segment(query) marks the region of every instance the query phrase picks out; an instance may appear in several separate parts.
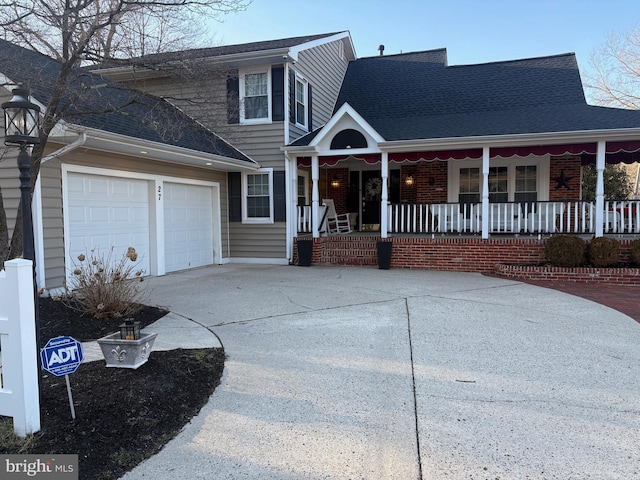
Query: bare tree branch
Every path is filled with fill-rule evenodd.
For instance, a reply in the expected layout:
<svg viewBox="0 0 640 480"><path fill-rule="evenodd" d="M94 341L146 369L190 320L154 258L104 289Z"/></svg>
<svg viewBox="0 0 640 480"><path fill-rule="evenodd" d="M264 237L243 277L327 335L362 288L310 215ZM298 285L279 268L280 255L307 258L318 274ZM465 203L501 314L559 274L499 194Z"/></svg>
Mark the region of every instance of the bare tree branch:
<svg viewBox="0 0 640 480"><path fill-rule="evenodd" d="M585 86L590 92L592 97L597 104L605 106L614 106L632 109L640 109L640 26L637 26L624 35L610 34L606 40L605 44L591 54L590 63L593 71L586 76Z"/></svg>
<svg viewBox="0 0 640 480"><path fill-rule="evenodd" d="M80 99L95 94L96 85L84 81L77 67L84 63L101 63L108 59L128 58L197 46L204 33L203 22L208 19L217 19L222 15L246 8L251 0L18 0L10 2L0 0L0 29L5 40L58 60L60 69L53 83L48 76L47 85L41 85L40 92L46 92L47 104L42 114L41 143L32 150L32 190L39 173L41 159L50 133L60 120L95 113L89 109L77 108ZM2 204L2 197L0 193L0 266L6 259L20 255L22 232L19 207L11 239L8 238L7 216ZM133 97L124 101L100 106L101 112L109 114L128 108L138 100ZM158 114L153 112L140 121L149 125L160 124ZM158 126L159 135L176 135L176 131L168 128ZM32 69L32 87L37 87L38 72Z"/></svg>

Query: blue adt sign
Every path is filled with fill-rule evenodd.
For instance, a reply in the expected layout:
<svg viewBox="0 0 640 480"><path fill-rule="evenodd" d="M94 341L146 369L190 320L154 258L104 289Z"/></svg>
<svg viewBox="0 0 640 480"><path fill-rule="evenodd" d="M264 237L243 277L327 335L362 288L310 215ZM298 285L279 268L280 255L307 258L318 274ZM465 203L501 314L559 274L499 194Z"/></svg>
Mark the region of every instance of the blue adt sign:
<svg viewBox="0 0 640 480"><path fill-rule="evenodd" d="M83 359L83 353L81 343L71 337L65 336L51 338L40 352L42 368L55 376L61 376L71 374L75 372Z"/></svg>

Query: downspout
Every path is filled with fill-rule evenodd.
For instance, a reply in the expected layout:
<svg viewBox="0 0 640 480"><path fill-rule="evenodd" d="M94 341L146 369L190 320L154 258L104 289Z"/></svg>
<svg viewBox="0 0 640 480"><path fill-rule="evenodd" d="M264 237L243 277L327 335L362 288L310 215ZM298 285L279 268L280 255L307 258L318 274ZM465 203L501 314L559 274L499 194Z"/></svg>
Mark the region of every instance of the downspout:
<svg viewBox="0 0 640 480"><path fill-rule="evenodd" d="M293 238L296 232L293 226L295 212L295 208L292 204L293 198L292 192L293 188L293 178L292 171L296 168L292 166L288 153L285 150L285 208L286 244L286 256L289 264L293 264Z"/></svg>
<svg viewBox="0 0 640 480"><path fill-rule="evenodd" d="M44 234L43 229L41 175L37 177L32 202L32 209L36 263L36 279L38 288L45 288L44 246ZM81 131L77 140L47 155L41 159L41 165L49 161L74 150L83 145L86 141L86 133Z"/></svg>
<svg viewBox="0 0 640 480"><path fill-rule="evenodd" d="M285 231L286 240L285 251L287 260L290 265L293 261L293 239L296 233L294 226L295 219L294 218L295 208L291 208L294 197L292 193L292 185L293 181L297 176L296 168L291 163L288 153L285 150L285 216L286 220L285 224L286 232ZM284 123L284 146L288 145L290 141L289 110L290 112L289 97L289 65L287 56L284 65Z"/></svg>

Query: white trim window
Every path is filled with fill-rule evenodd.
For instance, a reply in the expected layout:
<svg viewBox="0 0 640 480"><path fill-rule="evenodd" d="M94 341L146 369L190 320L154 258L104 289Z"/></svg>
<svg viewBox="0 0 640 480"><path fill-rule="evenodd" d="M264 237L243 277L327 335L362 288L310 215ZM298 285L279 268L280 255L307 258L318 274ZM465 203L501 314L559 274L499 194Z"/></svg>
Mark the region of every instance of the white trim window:
<svg viewBox="0 0 640 480"><path fill-rule="evenodd" d="M519 157L513 157L508 159L498 158L491 158L488 180L490 202L531 202L548 200L549 192L548 188L549 164L549 157L536 157L532 156L527 158ZM448 201L455 203L480 203L482 196L482 165L480 160L462 160L449 163L449 170L450 180Z"/></svg>
<svg viewBox="0 0 640 480"><path fill-rule="evenodd" d="M243 223L273 223L273 183L272 179L273 173L273 169L261 169L257 172L253 173L243 173Z"/></svg>
<svg viewBox="0 0 640 480"><path fill-rule="evenodd" d="M295 121L296 125L306 129L308 120L308 82L300 76L296 74L295 81Z"/></svg>
<svg viewBox="0 0 640 480"><path fill-rule="evenodd" d="M240 122L245 124L270 122L272 114L271 107L271 78L270 69L265 69L261 70L245 71L240 74L239 83L240 102L241 106L240 111Z"/></svg>

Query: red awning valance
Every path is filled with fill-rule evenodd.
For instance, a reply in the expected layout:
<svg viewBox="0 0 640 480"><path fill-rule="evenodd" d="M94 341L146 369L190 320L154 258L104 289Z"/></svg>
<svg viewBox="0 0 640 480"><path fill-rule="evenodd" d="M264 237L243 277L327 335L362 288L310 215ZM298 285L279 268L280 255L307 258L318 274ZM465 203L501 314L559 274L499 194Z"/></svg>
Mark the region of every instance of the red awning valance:
<svg viewBox="0 0 640 480"><path fill-rule="evenodd" d="M571 155L582 156L584 163L590 163L595 160L597 149L597 143L578 143L574 144L548 145L490 148L490 157L496 157L509 158L515 156L525 157L531 155L541 156L545 155L558 156ZM389 154L389 161L398 163L406 161L413 162L423 161L477 159L482 157L482 148L472 149L446 150L439 151L395 152ZM640 161L640 140L636 141L607 142L606 147L607 162L612 163L624 162L629 163ZM336 166L339 162L349 159L361 160L368 164L376 164L381 162L381 154L361 154L363 155L319 156L319 166ZM311 157L298 157L298 166L311 166Z"/></svg>

